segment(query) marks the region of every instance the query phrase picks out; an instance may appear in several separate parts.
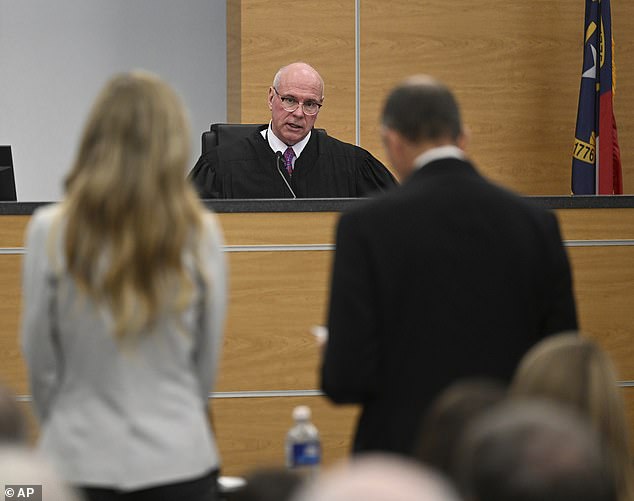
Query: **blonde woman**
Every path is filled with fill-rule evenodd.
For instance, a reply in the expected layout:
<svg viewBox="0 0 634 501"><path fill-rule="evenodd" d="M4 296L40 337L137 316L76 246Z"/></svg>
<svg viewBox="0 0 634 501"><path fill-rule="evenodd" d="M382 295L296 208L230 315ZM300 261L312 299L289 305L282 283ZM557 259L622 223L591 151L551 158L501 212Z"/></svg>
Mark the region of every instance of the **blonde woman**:
<svg viewBox="0 0 634 501"><path fill-rule="evenodd" d="M533 397L543 397L571 405L588 418L614 456L614 465L620 501L629 501L633 499L632 466L625 411L620 389L617 385L617 376L610 357L592 340L574 333L564 333L544 339L526 354L519 365L511 387L511 396Z"/></svg>
<svg viewBox="0 0 634 501"><path fill-rule="evenodd" d="M216 493L216 479L219 463L218 450L207 420L208 395L213 384L221 348L226 301L226 268L221 249L222 235L214 216L206 211L185 178L189 147L189 130L182 104L173 90L156 77L139 71L114 77L99 95L84 129L77 158L67 180L64 201L36 211L28 228L23 283L22 347L28 367L34 409L41 423L39 448L53 461L67 481L82 488L89 500L158 499L214 500Z"/></svg>

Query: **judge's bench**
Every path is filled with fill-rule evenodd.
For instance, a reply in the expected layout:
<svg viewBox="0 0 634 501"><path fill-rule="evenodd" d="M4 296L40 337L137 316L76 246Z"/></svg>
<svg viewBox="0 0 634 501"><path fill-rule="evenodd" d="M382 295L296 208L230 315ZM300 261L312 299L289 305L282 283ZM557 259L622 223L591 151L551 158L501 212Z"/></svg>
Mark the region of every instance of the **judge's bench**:
<svg viewBox="0 0 634 501"><path fill-rule="evenodd" d="M225 235L230 274L229 312L218 384L210 400L211 414L222 457L224 475L240 475L255 466L284 464L284 436L291 423L291 412L294 406L304 403L312 408L314 421L322 435L324 462L328 464L344 456L349 448L358 407L334 407L319 392L320 349L310 331L311 326L325 323L330 269L334 252L334 232L339 213L356 204L356 200L222 200L206 202L208 207L218 213ZM630 419L630 430L634 436L634 226L634 196L614 197L530 197L536 204L556 210L571 262L580 323L583 331L598 341L615 360ZM37 426L29 409L29 393L24 362L20 353L18 337L21 306L21 267L25 226L38 203L0 203L0 380L12 388L30 419L32 440L37 436Z"/></svg>

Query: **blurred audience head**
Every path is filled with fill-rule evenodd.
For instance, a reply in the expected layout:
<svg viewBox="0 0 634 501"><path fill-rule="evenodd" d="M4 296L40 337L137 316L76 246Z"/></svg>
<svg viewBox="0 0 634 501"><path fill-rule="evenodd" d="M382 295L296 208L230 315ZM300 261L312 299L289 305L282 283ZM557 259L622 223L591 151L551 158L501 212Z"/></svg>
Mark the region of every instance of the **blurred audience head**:
<svg viewBox="0 0 634 501"><path fill-rule="evenodd" d="M459 496L449 484L438 474L406 459L385 455L367 455L358 457L347 463L343 463L321 474L317 479L298 492L292 501L350 501L354 500L373 501L459 501Z"/></svg>
<svg viewBox="0 0 634 501"><path fill-rule="evenodd" d="M416 458L450 476L453 472L453 458L456 448L467 425L473 419L504 399L506 395L506 388L502 383L489 379L460 380L447 388L433 401L423 419L417 446L414 452Z"/></svg>
<svg viewBox="0 0 634 501"><path fill-rule="evenodd" d="M625 499L634 494L632 483L632 468L626 417L621 391L617 384L617 375L610 357L592 340L574 333L564 333L546 338L531 349L524 357L519 365L510 389L511 397L541 397L564 403L573 407L582 414L587 417L613 455L618 478L619 491Z"/></svg>
<svg viewBox="0 0 634 501"><path fill-rule="evenodd" d="M465 498L474 501L617 501L616 484L610 461L596 433L586 421L566 406L547 401L523 401L517 400L503 404L474 420L466 432L458 451L457 462L457 477L459 485Z"/></svg>
<svg viewBox="0 0 634 501"><path fill-rule="evenodd" d="M302 484L303 478L296 472L282 468L262 468L250 472L246 477L246 485L231 496L232 501L288 501Z"/></svg>
<svg viewBox="0 0 634 501"><path fill-rule="evenodd" d="M24 416L19 407L15 399L15 395L7 388L0 384L0 444L18 444L26 442L26 424Z"/></svg>
<svg viewBox="0 0 634 501"><path fill-rule="evenodd" d="M70 486L66 485L47 463L35 453L24 448L12 447L0 447L0 481L4 490L9 485L42 485L42 501L79 501L83 499L80 494L73 490ZM14 489L13 499L20 499L19 493ZM22 496L23 500L27 498Z"/></svg>

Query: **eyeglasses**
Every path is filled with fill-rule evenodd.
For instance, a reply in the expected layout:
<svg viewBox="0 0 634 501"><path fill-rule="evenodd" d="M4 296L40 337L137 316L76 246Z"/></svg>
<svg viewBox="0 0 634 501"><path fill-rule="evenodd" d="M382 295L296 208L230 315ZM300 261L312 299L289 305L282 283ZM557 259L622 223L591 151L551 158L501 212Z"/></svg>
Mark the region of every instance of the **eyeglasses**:
<svg viewBox="0 0 634 501"><path fill-rule="evenodd" d="M313 115L317 114L322 106L322 104L312 100L307 101L303 102L299 102L295 97L291 96L284 96L280 95L276 88L272 87L279 98L283 109L288 112L294 112L301 104L304 114L309 115Z"/></svg>

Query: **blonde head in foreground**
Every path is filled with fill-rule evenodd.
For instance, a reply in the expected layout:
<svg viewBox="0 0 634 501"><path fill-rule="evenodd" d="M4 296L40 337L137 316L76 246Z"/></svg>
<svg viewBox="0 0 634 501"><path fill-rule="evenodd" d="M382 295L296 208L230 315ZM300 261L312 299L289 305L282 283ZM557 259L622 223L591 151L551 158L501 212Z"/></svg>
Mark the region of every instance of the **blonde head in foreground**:
<svg viewBox="0 0 634 501"><path fill-rule="evenodd" d="M565 333L546 338L530 350L521 361L511 386L511 395L525 397L542 397L568 404L587 417L614 455L616 472L622 499L633 499L632 471L626 417L621 391L617 384L617 375L609 355L591 339L575 333Z"/></svg>
<svg viewBox="0 0 634 501"><path fill-rule="evenodd" d="M67 219L64 250L68 271L90 298L109 307L115 321L115 333L119 336L135 334L153 325L160 313L183 309L193 294L192 278L185 272L182 259L183 249L190 247L194 249L201 225L204 208L185 177L188 164L190 143L188 122L182 102L173 89L156 76L145 72L135 71L116 76L108 82L97 98L84 128L77 157L66 181L66 195L63 211Z"/></svg>

